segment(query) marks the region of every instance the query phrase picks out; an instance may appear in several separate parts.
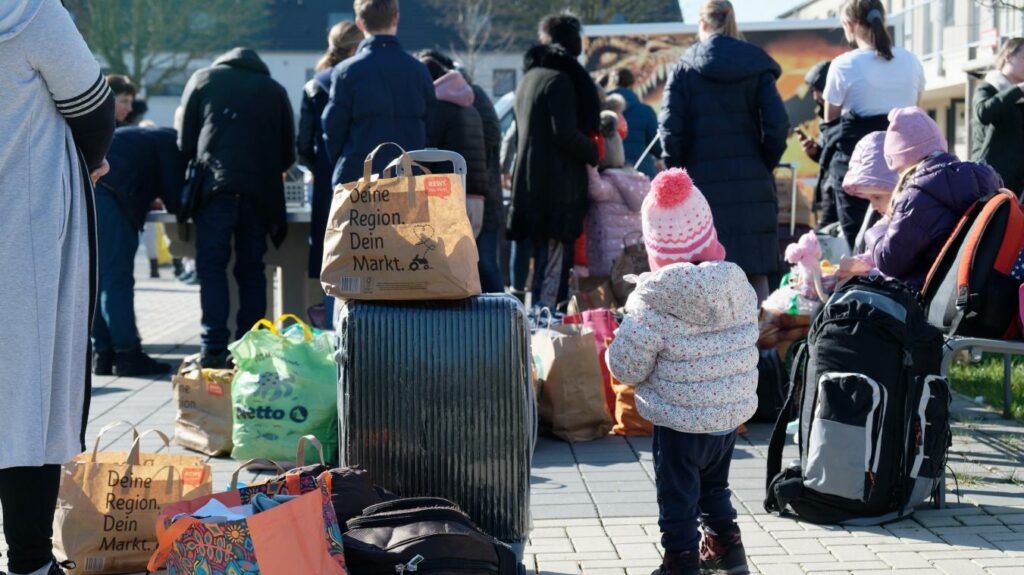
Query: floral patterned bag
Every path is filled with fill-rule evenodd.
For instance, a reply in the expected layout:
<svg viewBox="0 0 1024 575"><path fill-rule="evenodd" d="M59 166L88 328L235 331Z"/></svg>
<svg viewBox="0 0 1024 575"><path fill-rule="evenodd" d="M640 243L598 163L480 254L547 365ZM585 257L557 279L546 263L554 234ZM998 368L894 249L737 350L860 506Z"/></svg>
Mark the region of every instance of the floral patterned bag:
<svg viewBox="0 0 1024 575"><path fill-rule="evenodd" d="M164 507L157 525L159 547L149 561L148 569L151 573L165 566L169 575L291 575L295 573L313 573L327 575L347 575L340 529L331 500L331 474L325 473L316 479L317 488L281 505L243 519L214 523L205 523L191 515L214 499L230 508L239 506L253 494L250 489L235 490L182 502ZM293 489L281 489L292 493Z"/></svg>

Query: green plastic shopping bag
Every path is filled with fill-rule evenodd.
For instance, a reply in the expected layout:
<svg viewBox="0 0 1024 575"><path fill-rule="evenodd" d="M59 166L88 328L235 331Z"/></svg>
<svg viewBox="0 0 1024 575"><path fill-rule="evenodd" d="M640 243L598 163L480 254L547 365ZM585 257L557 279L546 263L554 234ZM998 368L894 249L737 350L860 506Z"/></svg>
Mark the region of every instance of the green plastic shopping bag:
<svg viewBox="0 0 1024 575"><path fill-rule="evenodd" d="M285 314L274 323L262 319L242 338L229 347L238 369L231 388L233 410L232 457L238 460L260 458L290 462L294 455L294 447L303 435L315 435L327 454L336 454L338 430L336 393L337 373L332 342L327 334L313 330L294 315ZM277 327L287 318L297 322L282 331Z"/></svg>

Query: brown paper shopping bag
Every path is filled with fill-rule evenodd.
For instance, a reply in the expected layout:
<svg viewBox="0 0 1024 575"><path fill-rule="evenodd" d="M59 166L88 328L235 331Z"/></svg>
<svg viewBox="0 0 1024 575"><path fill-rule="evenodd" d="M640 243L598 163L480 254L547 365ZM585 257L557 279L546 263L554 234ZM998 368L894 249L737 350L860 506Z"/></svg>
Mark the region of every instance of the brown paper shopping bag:
<svg viewBox="0 0 1024 575"><path fill-rule="evenodd" d="M624 245L623 253L613 261L611 274L612 288L615 299L624 306L629 296L635 288L635 284L625 280L627 275L639 275L650 270L647 251L643 239L642 234L635 232L626 236L623 241Z"/></svg>
<svg viewBox="0 0 1024 575"><path fill-rule="evenodd" d="M371 175L373 158L383 147L397 144L383 144L366 156L363 179L336 187L327 228L321 279L325 292L343 299L396 300L460 299L479 294L481 290L477 268L478 252L466 209L465 191L460 176L452 174L413 175L411 160L404 150L400 159L404 176L375 178Z"/></svg>
<svg viewBox="0 0 1024 575"><path fill-rule="evenodd" d="M537 376L541 388L538 407L541 431L570 442L590 441L608 435L613 423L605 401L602 376L594 337L587 327L575 325L550 325L536 331L531 342Z"/></svg>
<svg viewBox="0 0 1024 575"><path fill-rule="evenodd" d="M175 455L168 453L140 453L140 441L143 436L132 430L134 441L129 452L98 452L102 435L122 422L107 425L99 432L93 452L82 454L63 466L61 482L54 522L53 542L55 555L59 561L72 560L77 566L68 573L97 575L145 571L149 556L157 549L156 523L162 507L182 500L210 494L212 490L212 470L200 456ZM163 433L153 430L169 448L170 440Z"/></svg>
<svg viewBox="0 0 1024 575"><path fill-rule="evenodd" d="M232 449L233 410L232 406L231 383L236 371L232 369L202 369L198 363L199 356L195 355L184 360L177 374L172 379L174 401L177 407L174 443L189 449L213 456L230 454Z"/></svg>

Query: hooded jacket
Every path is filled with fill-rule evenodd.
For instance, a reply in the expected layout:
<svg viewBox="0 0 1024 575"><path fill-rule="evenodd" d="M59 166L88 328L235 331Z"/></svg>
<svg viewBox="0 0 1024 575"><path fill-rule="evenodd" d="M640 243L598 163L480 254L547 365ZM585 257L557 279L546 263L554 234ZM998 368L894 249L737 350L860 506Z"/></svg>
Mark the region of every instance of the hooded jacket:
<svg viewBox="0 0 1024 575"><path fill-rule="evenodd" d="M210 176L204 179L204 199L220 194L236 194L254 203L274 244L279 246L284 239L287 229L282 175L295 161L295 132L293 112L285 89L270 77L269 69L254 51L246 48L235 48L216 59L211 67L200 69L190 78L182 97L184 114L179 146L186 160L198 160Z"/></svg>
<svg viewBox="0 0 1024 575"><path fill-rule="evenodd" d="M652 107L642 102L635 92L631 89L620 88L609 92L614 95L621 95L626 101L626 107L623 113L629 128L628 132L623 142L627 164L631 168L658 134L658 120L657 115ZM639 167L639 171L651 178L656 175L655 160L661 157L662 153L660 139L653 146Z"/></svg>
<svg viewBox="0 0 1024 575"><path fill-rule="evenodd" d="M494 107L494 103L487 95L485 90L476 84L470 84L475 96L473 105L480 115L483 124L484 144L487 155L488 184L482 232L497 232L503 225L504 218L503 197L501 182L500 149L502 141L501 124Z"/></svg>
<svg viewBox="0 0 1024 575"><path fill-rule="evenodd" d="M789 126L787 114L775 83L781 74L781 67L760 48L746 42L722 35L714 35L692 47L685 53L666 86L660 119L665 160L668 167L686 168L697 186L701 189L711 206L720 241L725 247L729 258L750 274L764 274L776 271L779 259L777 194L773 174L785 150Z"/></svg>
<svg viewBox="0 0 1024 575"><path fill-rule="evenodd" d="M625 384L636 385L636 404L641 415L654 424L689 433L716 433L734 429L749 419L757 408L758 354L757 297L742 269L730 262L710 262L697 265L687 263L669 265L655 272L642 274L625 307L626 315L607 353L607 364L613 376Z"/></svg>
<svg viewBox="0 0 1024 575"><path fill-rule="evenodd" d="M903 281L915 289L921 289L928 272L962 216L974 202L997 191L1002 184L998 175L988 165L959 161L953 154L939 153L924 160L896 194L888 227L883 238L876 243L873 250L874 263L883 274Z"/></svg>
<svg viewBox="0 0 1024 575"><path fill-rule="evenodd" d="M466 160L467 170L467 194L486 197L488 193L489 177L487 169L487 154L485 145L483 124L479 113L473 106L475 99L474 91L459 71L450 71L435 81L436 108L430 118L427 129L427 146L457 152Z"/></svg>
<svg viewBox="0 0 1024 575"><path fill-rule="evenodd" d="M1007 187L1019 195L1024 191L1024 164L1019 155L1024 146L1024 91L997 72L991 72L975 91L973 114L974 124L971 152L972 160L985 162L992 166L1005 182Z"/></svg>
<svg viewBox="0 0 1024 575"><path fill-rule="evenodd" d="M91 383L87 354L96 291L95 214L89 171L102 163L114 129L114 99L97 63L69 14L58 0L5 0L0 3L0 134L0 226L5 238L0 243L0 268L8 272L0 286L0 311L7 333L0 353L0 418L6 426L0 448L0 469L64 463L83 450Z"/></svg>
<svg viewBox="0 0 1024 575"><path fill-rule="evenodd" d="M642 238L642 226L641 207L652 183L645 174L629 169L610 169L600 172L592 167L588 167L590 208L587 220L587 264L591 275L609 277L614 260L620 256L631 236L635 236L632 243L638 243Z"/></svg>
<svg viewBox="0 0 1024 575"><path fill-rule="evenodd" d="M598 133L600 108L596 87L582 67L567 51L556 45L540 45L529 49L524 60L525 74L516 93L515 111L518 141L517 158L513 175L513 204L510 219L509 238L515 240L532 239L539 242L551 239L563 242L574 242L583 231L583 220L588 210L586 165L596 166L598 162L597 146L589 137Z"/></svg>
<svg viewBox="0 0 1024 575"><path fill-rule="evenodd" d="M324 141L321 123L321 116L328 102L332 70L330 68L317 73L304 87L299 120L297 140L298 160L313 173L313 186L311 204L310 244L308 270L309 277L319 279L321 270L324 240L333 192L331 181L334 167L329 158Z"/></svg>

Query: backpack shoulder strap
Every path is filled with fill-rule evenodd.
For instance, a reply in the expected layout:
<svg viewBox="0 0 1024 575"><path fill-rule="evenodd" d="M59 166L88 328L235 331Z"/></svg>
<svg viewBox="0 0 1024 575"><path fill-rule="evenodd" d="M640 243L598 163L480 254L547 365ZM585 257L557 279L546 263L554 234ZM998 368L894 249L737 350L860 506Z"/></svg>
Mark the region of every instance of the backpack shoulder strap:
<svg viewBox="0 0 1024 575"><path fill-rule="evenodd" d="M769 444L767 458L767 467L766 488L781 471L782 465L782 457L785 444L787 426L797 412L799 403L797 397L802 386L795 385L795 379L801 365L807 361L809 344L805 340L795 354L789 375L790 387L788 396L778 416Z"/></svg>

